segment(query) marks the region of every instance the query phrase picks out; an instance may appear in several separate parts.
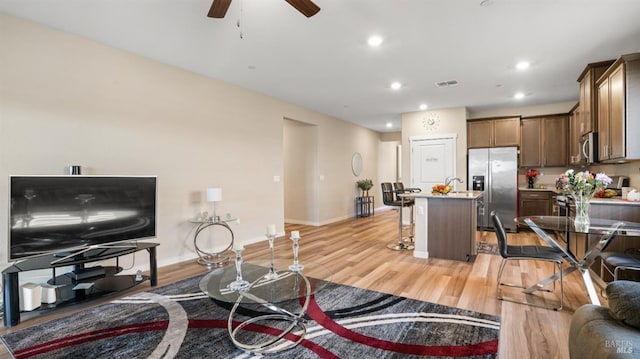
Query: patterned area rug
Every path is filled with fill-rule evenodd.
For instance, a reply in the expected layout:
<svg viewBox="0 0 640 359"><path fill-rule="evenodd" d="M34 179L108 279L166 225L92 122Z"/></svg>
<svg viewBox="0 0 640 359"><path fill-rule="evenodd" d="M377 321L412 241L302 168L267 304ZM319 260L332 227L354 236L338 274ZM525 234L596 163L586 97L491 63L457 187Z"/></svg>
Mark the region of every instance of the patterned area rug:
<svg viewBox="0 0 640 359"><path fill-rule="evenodd" d="M482 253L494 255L499 255L497 244L491 244L484 242L479 242L477 246L477 249L478 253Z"/></svg>
<svg viewBox="0 0 640 359"><path fill-rule="evenodd" d="M228 315L232 304L213 301L198 289L199 276L98 306L85 311L8 334L2 337L5 346L18 358L251 358L255 356L234 347L227 330ZM500 321L498 317L337 284L331 283L313 297L307 312L306 335L299 345L281 353L267 356L275 358L420 358L445 357L493 358L497 356ZM246 334L278 335L278 324L260 323L246 328ZM265 307L242 304L238 310L239 316L252 317L270 313ZM295 332L284 337L288 341L297 341L300 333ZM296 301L282 306L295 311L300 303Z"/></svg>

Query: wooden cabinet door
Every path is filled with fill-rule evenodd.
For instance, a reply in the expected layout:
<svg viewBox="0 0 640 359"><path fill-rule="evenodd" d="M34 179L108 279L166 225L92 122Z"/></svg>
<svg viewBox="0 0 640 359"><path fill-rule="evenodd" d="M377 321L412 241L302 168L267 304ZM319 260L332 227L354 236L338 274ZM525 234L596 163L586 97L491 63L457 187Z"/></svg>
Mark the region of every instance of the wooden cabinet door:
<svg viewBox="0 0 640 359"><path fill-rule="evenodd" d="M519 216L527 216L552 215L552 197L551 192L543 191L520 191Z"/></svg>
<svg viewBox="0 0 640 359"><path fill-rule="evenodd" d="M540 167L542 164L542 156L541 154L542 142L541 119L537 118L533 118L529 119L521 119L521 136L520 159L520 163L521 167Z"/></svg>
<svg viewBox="0 0 640 359"><path fill-rule="evenodd" d="M609 80L605 79L600 84L598 88L598 158L601 160L605 160L609 159L607 151L609 144L609 101L610 103L609 94Z"/></svg>
<svg viewBox="0 0 640 359"><path fill-rule="evenodd" d="M471 121L467 122L467 132L468 148L477 148L492 147L493 141L493 121L489 120L484 121Z"/></svg>
<svg viewBox="0 0 640 359"><path fill-rule="evenodd" d="M498 119L494 120L494 142L493 146L495 147L516 146L520 145L520 118L516 118L502 119Z"/></svg>
<svg viewBox="0 0 640 359"><path fill-rule="evenodd" d="M580 114L580 134L583 135L593 130L592 98L591 90L592 88L592 80L591 71L588 71L582 79L580 83L580 105L581 109Z"/></svg>
<svg viewBox="0 0 640 359"><path fill-rule="evenodd" d="M542 166L547 167L561 167L567 165L568 150L567 141L568 120L566 116L556 116L552 117L544 118L542 126L543 131L542 135L543 141L542 149L543 153Z"/></svg>
<svg viewBox="0 0 640 359"><path fill-rule="evenodd" d="M569 163L573 165L579 163L580 155L580 143L579 143L581 135L580 135L577 110L579 106L578 106L572 110L569 116L569 137L568 141L569 159Z"/></svg>
<svg viewBox="0 0 640 359"><path fill-rule="evenodd" d="M609 76L609 145L608 154L610 159L624 158L626 155L625 150L626 146L625 139L625 94L624 63Z"/></svg>

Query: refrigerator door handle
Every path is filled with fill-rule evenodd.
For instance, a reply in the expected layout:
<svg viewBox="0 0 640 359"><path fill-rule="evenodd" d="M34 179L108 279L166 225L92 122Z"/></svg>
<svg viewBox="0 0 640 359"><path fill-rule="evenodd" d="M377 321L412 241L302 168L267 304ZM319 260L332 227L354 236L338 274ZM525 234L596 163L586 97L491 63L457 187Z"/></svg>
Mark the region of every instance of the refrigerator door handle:
<svg viewBox="0 0 640 359"><path fill-rule="evenodd" d="M492 189L493 185L492 178L492 170L493 170L492 166L492 162L491 159L488 163L488 169L487 174L489 187L488 185L488 203L491 203L492 199Z"/></svg>

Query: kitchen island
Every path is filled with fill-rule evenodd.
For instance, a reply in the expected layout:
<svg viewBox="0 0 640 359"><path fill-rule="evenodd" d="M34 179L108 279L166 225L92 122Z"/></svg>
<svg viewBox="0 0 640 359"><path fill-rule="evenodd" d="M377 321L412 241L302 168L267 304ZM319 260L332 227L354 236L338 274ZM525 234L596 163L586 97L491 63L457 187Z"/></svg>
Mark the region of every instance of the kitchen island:
<svg viewBox="0 0 640 359"><path fill-rule="evenodd" d="M483 195L483 191L464 191L460 192L451 192L447 194L415 193L401 194L403 198L415 200L415 245L414 256L421 258L437 258L466 261L477 254L476 234L477 228L477 206Z"/></svg>

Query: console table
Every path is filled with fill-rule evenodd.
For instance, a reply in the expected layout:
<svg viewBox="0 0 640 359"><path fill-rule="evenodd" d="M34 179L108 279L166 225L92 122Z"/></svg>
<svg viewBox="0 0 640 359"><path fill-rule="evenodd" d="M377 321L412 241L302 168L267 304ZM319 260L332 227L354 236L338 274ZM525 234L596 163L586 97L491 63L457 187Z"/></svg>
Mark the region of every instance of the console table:
<svg viewBox="0 0 640 359"><path fill-rule="evenodd" d="M56 302L52 304L41 304L41 309L52 309L64 305L97 298L113 293L129 289L146 280L150 281L151 286L157 286L157 271L156 248L160 243L120 243L116 246L95 248L73 257L62 260L57 256L53 254L41 256L20 261L2 271L3 284L4 310L4 327L10 327L20 323L20 312L19 273L42 269L52 269L52 279L47 282L56 286ZM136 275L115 275L122 270L118 264L118 257L136 252L146 250L149 254L150 271L148 276L143 276L141 280L136 280ZM69 266L73 266L74 271L80 271L85 268L86 263L102 261L116 257L116 267L106 267L103 275L76 280L71 272L56 276L56 268ZM72 290L79 283L93 283L89 288Z"/></svg>

